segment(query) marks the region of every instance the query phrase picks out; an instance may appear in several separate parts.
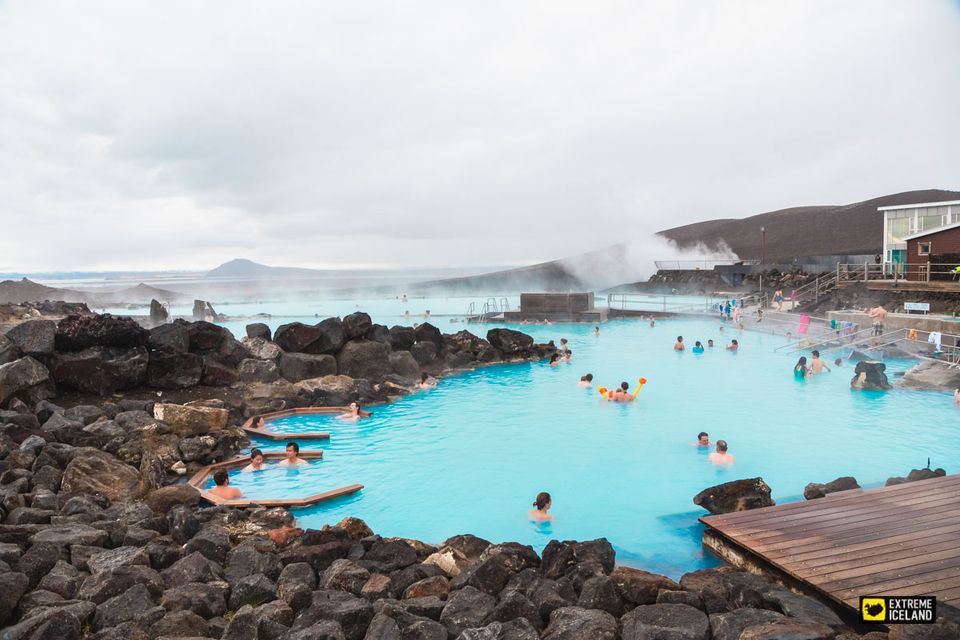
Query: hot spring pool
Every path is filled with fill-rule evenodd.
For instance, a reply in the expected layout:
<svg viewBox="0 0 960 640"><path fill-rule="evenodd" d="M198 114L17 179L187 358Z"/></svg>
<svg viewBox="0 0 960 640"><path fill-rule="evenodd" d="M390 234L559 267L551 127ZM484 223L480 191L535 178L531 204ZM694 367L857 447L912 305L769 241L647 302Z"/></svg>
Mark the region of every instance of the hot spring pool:
<svg viewBox="0 0 960 640"><path fill-rule="evenodd" d="M372 410L375 416L354 424L328 416L295 416L276 422L285 431L331 431L331 441L300 441L302 449L323 448L325 459L297 472L273 468L260 474L234 474L230 480L251 497L305 496L356 482L365 485L363 492L296 512L303 526L316 528L349 515L364 518L377 533L436 542L465 531L496 541L515 540L541 549L551 539L609 538L616 548L619 561L674 576L715 563L701 548L697 517L706 513L690 501L704 487L735 479L763 476L779 502L799 499L805 484L851 474L867 487L928 463L956 473L960 452L956 407L948 394L909 391L857 392L848 388L853 368L849 363L808 381L796 382L791 372L797 356L772 351L786 339L750 331L718 333L719 323L703 320L659 321L654 329L639 321L608 322L597 339L588 325L518 326L541 341L568 337L574 361L553 369L545 363L497 366L442 380L439 387ZM575 383L588 371L605 387L646 376L649 381L633 405L602 402L596 390L578 388ZM700 430L727 441L737 462L730 468L715 468L694 442ZM525 517L537 492L546 490L553 494L555 523L537 526ZM678 333L688 342L713 338L718 346L701 356L671 351ZM889 362L887 375L910 368L910 362ZM256 441L263 450L282 450L284 442ZM741 341L737 354L722 350L732 337Z"/></svg>

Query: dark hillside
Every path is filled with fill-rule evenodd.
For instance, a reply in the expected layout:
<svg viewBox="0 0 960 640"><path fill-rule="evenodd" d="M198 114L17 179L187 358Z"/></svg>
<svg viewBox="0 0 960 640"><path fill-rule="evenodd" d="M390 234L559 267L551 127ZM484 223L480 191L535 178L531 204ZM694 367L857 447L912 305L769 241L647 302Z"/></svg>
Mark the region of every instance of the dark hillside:
<svg viewBox="0 0 960 640"><path fill-rule="evenodd" d="M886 206L960 199L960 192L933 189L912 191L889 195L847 205L810 206L789 208L738 219L711 220L665 230L658 233L677 243L680 248L694 247L699 241L712 248L725 242L741 259L759 259L761 254L761 227L766 227L766 257L768 262L791 262L794 257L805 256L843 254L872 254L881 252L883 227L882 216L876 209L880 206Z"/></svg>

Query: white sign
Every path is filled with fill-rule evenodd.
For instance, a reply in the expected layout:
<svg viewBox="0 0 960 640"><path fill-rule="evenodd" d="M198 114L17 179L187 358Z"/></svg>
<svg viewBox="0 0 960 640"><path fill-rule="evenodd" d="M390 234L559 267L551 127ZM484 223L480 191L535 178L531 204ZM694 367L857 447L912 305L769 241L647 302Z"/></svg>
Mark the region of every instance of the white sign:
<svg viewBox="0 0 960 640"><path fill-rule="evenodd" d="M930 308L930 303L914 302L905 302L904 305L904 310L908 312L912 311L916 311L929 312Z"/></svg>

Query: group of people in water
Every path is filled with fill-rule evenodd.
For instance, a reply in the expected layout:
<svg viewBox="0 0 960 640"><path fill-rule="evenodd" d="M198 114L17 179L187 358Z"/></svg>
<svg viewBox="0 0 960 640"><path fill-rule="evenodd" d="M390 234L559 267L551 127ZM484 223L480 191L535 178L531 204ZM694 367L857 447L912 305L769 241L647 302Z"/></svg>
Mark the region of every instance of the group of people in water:
<svg viewBox="0 0 960 640"><path fill-rule="evenodd" d="M673 351L681 352L686 350L686 345L684 342L683 336L677 336ZM693 354L701 354L705 353L705 348L701 341L695 341L694 347L690 350ZM725 348L725 350L732 351L739 351L739 341L733 338L730 343ZM708 339L706 348L714 348L714 343L713 339Z"/></svg>
<svg viewBox="0 0 960 640"><path fill-rule="evenodd" d="M243 494L239 488L230 485L228 472L224 469L219 469L214 474L214 487L208 490L209 493L220 498L230 500L242 498ZM291 441L285 445L285 457L277 462L275 466L282 468L294 468L308 463L306 459L300 458L300 448L296 442ZM250 454L250 462L242 468L241 473L259 472L267 469L263 452L258 448L252 448Z"/></svg>
<svg viewBox="0 0 960 640"><path fill-rule="evenodd" d="M715 445L715 450L711 453L708 458L711 463L718 466L728 466L734 463L734 456L728 452L728 443L724 440L718 440ZM698 434L698 439L696 445L698 448L705 449L712 447L708 433L703 431Z"/></svg>
<svg viewBox="0 0 960 640"><path fill-rule="evenodd" d="M813 350L811 358L809 362L805 356L801 356L794 368L794 375L797 380L801 380L824 372L825 371L833 371L820 356L819 350ZM838 358L833 362L836 367L842 366L842 358Z"/></svg>

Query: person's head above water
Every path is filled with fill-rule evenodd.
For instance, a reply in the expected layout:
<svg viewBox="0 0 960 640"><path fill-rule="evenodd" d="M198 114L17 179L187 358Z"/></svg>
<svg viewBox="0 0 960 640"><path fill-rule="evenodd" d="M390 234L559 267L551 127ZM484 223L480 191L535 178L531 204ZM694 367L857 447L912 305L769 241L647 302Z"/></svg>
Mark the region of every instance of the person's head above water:
<svg viewBox="0 0 960 640"><path fill-rule="evenodd" d="M836 358L834 362L835 366L841 366L842 364L842 359L840 358Z"/></svg>
<svg viewBox="0 0 960 640"><path fill-rule="evenodd" d="M262 462L263 458L263 452L258 448L252 448L250 452L250 456L251 460L256 461L259 457L259 461Z"/></svg>
<svg viewBox="0 0 960 640"><path fill-rule="evenodd" d="M299 449L299 445L295 442L288 442L286 445L285 450L288 456L292 453L294 455L298 455L300 450Z"/></svg>
<svg viewBox="0 0 960 640"><path fill-rule="evenodd" d="M542 511L547 509L551 506L552 502L552 498L548 492L540 492L536 497L535 502L532 504L535 508Z"/></svg>
<svg viewBox="0 0 960 640"><path fill-rule="evenodd" d="M550 359L550 363L553 363L558 361L559 357L560 356L556 353L555 353L551 355Z"/></svg>
<svg viewBox="0 0 960 640"><path fill-rule="evenodd" d="M677 342L683 342L683 337L681 336L677 336Z"/></svg>
<svg viewBox="0 0 960 640"><path fill-rule="evenodd" d="M699 443L704 445L709 444L709 436L707 432L700 432L698 435L698 441Z"/></svg>
<svg viewBox="0 0 960 640"><path fill-rule="evenodd" d="M423 383L427 381L429 377L429 374L425 372L421 373L421 382Z"/></svg>
<svg viewBox="0 0 960 640"><path fill-rule="evenodd" d="M728 446L725 440L718 440L716 444L716 451L720 453L727 453Z"/></svg>
<svg viewBox="0 0 960 640"><path fill-rule="evenodd" d="M820 356L820 352L817 350L813 350L812 352L812 356L815 358L819 358Z"/></svg>
<svg viewBox="0 0 960 640"><path fill-rule="evenodd" d="M581 381L590 382L592 382L593 378L592 372L587 374L581 377Z"/></svg>
<svg viewBox="0 0 960 640"><path fill-rule="evenodd" d="M702 347L702 345L700 341L695 341L695 347Z"/></svg>
<svg viewBox="0 0 960 640"><path fill-rule="evenodd" d="M629 384L625 381L623 382L621 382L620 388L625 392L628 390L629 386Z"/></svg>
<svg viewBox="0 0 960 640"><path fill-rule="evenodd" d="M221 469L216 472L213 477L216 485L221 487L228 485L229 476L226 470Z"/></svg>
<svg viewBox="0 0 960 640"><path fill-rule="evenodd" d="M803 356L801 356L798 361L796 367L805 366L807 362L807 358Z"/></svg>
<svg viewBox="0 0 960 640"><path fill-rule="evenodd" d="M734 339L732 341L731 339L731 344L737 346L738 346L738 340Z"/></svg>
<svg viewBox="0 0 960 640"><path fill-rule="evenodd" d="M710 347L714 346L714 342L712 339L708 339L708 346Z"/></svg>

